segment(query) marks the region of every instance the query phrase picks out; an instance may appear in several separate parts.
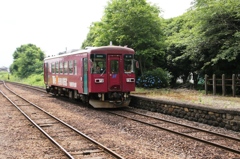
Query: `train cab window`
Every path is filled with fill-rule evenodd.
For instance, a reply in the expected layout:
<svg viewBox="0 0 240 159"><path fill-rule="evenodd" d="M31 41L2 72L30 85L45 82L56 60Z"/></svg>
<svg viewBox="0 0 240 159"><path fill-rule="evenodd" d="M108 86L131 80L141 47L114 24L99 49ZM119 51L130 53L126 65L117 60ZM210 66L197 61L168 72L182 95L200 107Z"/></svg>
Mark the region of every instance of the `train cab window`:
<svg viewBox="0 0 240 159"><path fill-rule="evenodd" d="M91 57L90 55L92 63L91 68L91 73L94 74L105 74L106 72L106 55L102 54L91 54Z"/></svg>
<svg viewBox="0 0 240 159"><path fill-rule="evenodd" d="M64 62L64 74L67 74L68 72L68 62Z"/></svg>
<svg viewBox="0 0 240 159"><path fill-rule="evenodd" d="M60 64L59 73L62 74L63 72L63 63L61 61L60 63L59 66Z"/></svg>
<svg viewBox="0 0 240 159"><path fill-rule="evenodd" d="M77 75L77 62L78 61L74 60L74 75Z"/></svg>
<svg viewBox="0 0 240 159"><path fill-rule="evenodd" d="M134 63L134 59L132 54L125 54L124 57L124 73L134 73L135 72Z"/></svg>
<svg viewBox="0 0 240 159"><path fill-rule="evenodd" d="M111 60L110 64L111 66L110 67L111 73L116 74L119 72L119 61L117 60Z"/></svg>
<svg viewBox="0 0 240 159"><path fill-rule="evenodd" d="M56 70L55 68L57 75L59 72L59 62L56 62Z"/></svg>
<svg viewBox="0 0 240 159"><path fill-rule="evenodd" d="M69 61L69 74L73 74L73 61Z"/></svg>
<svg viewBox="0 0 240 159"><path fill-rule="evenodd" d="M51 72L54 73L55 73L55 63L51 63Z"/></svg>

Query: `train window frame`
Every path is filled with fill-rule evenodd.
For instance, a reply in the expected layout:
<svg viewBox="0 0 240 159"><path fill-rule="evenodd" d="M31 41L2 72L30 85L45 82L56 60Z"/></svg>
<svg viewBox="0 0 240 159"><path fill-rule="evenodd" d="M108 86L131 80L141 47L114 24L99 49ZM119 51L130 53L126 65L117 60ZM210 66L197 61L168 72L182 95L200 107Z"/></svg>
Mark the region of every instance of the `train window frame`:
<svg viewBox="0 0 240 159"><path fill-rule="evenodd" d="M68 61L68 73L72 75L73 75L73 61L71 60L72 61Z"/></svg>
<svg viewBox="0 0 240 159"><path fill-rule="evenodd" d="M53 63L55 62L51 63L51 73L54 74L55 74L55 63Z"/></svg>
<svg viewBox="0 0 240 159"><path fill-rule="evenodd" d="M91 62L91 66L90 70L91 74L105 74L106 72L106 66L107 58L106 54L96 53L90 55ZM99 70L98 68L99 66Z"/></svg>
<svg viewBox="0 0 240 159"><path fill-rule="evenodd" d="M59 73L62 74L63 74L63 62L60 62L59 67Z"/></svg>
<svg viewBox="0 0 240 159"><path fill-rule="evenodd" d="M124 73L127 74L131 73L135 73L135 69L134 64L135 63L134 56L133 54L124 54L124 67L123 65L124 69Z"/></svg>
<svg viewBox="0 0 240 159"><path fill-rule="evenodd" d="M59 72L59 62L56 62L55 65L55 73L58 74Z"/></svg>
<svg viewBox="0 0 240 159"><path fill-rule="evenodd" d="M63 62L63 72L64 74L68 74L68 61L64 61L66 62Z"/></svg>
<svg viewBox="0 0 240 159"><path fill-rule="evenodd" d="M74 72L74 73L72 74L77 75L77 60L74 60L73 64Z"/></svg>

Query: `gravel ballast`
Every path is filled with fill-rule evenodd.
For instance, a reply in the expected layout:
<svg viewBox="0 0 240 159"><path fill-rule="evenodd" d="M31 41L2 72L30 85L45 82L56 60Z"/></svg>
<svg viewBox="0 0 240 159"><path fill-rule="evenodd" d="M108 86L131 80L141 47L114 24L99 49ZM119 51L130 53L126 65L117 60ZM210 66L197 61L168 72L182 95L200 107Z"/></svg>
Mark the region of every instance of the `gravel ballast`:
<svg viewBox="0 0 240 159"><path fill-rule="evenodd" d="M145 126L141 124L109 114L101 110L90 109L79 104L78 105L55 98L50 95L16 87L9 84L9 87L26 98L40 106L47 111L98 141L126 158L184 158L236 158L240 156L232 153L226 152L208 145L169 133L168 132ZM6 149L0 158L53 158L45 152L58 153L58 151L51 142L41 139L45 137L39 134L38 130L30 125L27 120L16 111L16 115L11 114L11 119L8 114L14 109L1 95L1 115L1 120L0 127L1 139L6 139L3 144L1 140L0 149ZM188 124L192 124L196 126L235 136L239 135L235 132L226 130L221 128L217 128L206 125L172 117L156 113L144 111L146 113ZM14 149L13 141L19 140L19 136L22 140ZM27 156L23 156L23 149L27 152L34 150L35 151ZM29 125L29 128L22 130L25 125ZM22 149L18 151L14 150L22 146ZM6 124L11 122L11 124L6 128ZM33 135L24 135L27 133L32 134Z"/></svg>

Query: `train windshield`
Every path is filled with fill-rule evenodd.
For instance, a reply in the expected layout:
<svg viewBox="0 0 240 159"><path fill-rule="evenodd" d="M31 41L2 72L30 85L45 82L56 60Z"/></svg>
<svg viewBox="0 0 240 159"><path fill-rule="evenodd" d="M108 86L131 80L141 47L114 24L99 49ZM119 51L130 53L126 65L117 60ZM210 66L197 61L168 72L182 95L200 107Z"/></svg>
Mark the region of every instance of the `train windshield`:
<svg viewBox="0 0 240 159"><path fill-rule="evenodd" d="M124 73L134 73L135 72L134 63L134 56L131 54L125 54L124 57Z"/></svg>
<svg viewBox="0 0 240 159"><path fill-rule="evenodd" d="M90 57L92 62L91 73L96 74L102 74L104 73L105 75L106 71L106 55L102 54L91 54L91 56Z"/></svg>

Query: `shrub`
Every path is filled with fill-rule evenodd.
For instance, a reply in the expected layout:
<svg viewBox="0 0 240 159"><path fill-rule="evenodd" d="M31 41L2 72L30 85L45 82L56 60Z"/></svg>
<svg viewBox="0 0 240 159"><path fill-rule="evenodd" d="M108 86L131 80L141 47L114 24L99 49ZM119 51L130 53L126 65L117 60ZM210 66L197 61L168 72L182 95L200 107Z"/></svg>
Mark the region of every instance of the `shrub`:
<svg viewBox="0 0 240 159"><path fill-rule="evenodd" d="M27 78L23 79L24 81L24 83L36 86L40 86L43 87L44 85L43 77L43 73L39 74L35 74L31 75Z"/></svg>
<svg viewBox="0 0 240 159"><path fill-rule="evenodd" d="M0 71L0 80L8 80L9 76L9 73L8 72Z"/></svg>
<svg viewBox="0 0 240 159"><path fill-rule="evenodd" d="M170 73L166 71L161 68L157 68L157 69L151 71L147 71L145 74L138 78L137 77L136 83L137 87L150 88L164 88L169 86L169 84L171 77Z"/></svg>

